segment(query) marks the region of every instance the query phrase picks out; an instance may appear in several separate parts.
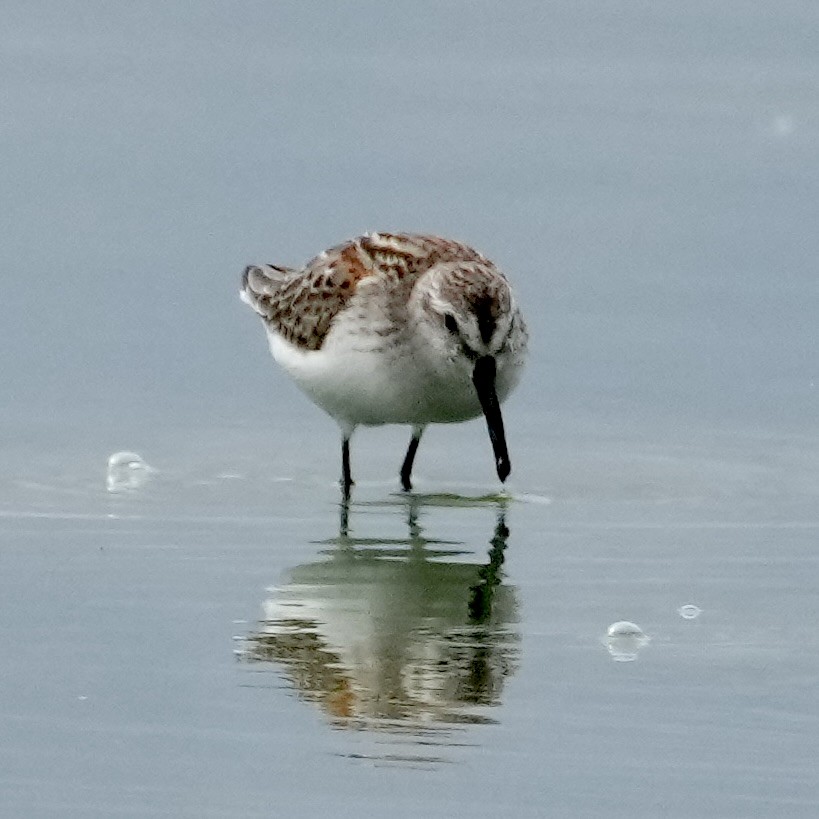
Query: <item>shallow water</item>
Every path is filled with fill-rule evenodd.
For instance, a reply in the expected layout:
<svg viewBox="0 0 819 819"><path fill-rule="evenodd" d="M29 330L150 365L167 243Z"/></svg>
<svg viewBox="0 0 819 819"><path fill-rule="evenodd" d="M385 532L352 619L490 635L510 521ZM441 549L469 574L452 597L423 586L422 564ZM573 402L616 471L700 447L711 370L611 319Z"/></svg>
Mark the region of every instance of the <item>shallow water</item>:
<svg viewBox="0 0 819 819"><path fill-rule="evenodd" d="M817 595L816 441L769 440L752 449L736 436L714 436L711 456L692 448L596 437L597 476L577 470L549 495L531 475L551 447L555 470L570 448L578 465L592 454L570 440L534 444L518 459L526 480L497 495L491 481L471 488L419 475L417 494L398 494L395 481L360 482L347 508L329 477L317 470L309 480L287 480L253 454L254 440L235 430L206 436L219 443L182 461L184 446L161 443L145 459L158 471L134 490L111 494L105 484L105 457L92 465L86 453L63 452L58 470L43 474L37 457L3 472L1 590L5 615L0 634L5 663L1 787L9 816L168 816L363 815L387 800L396 815L520 815L679 816L815 815L819 805L815 760L819 747ZM607 638L608 626L624 620L638 624L646 637L625 645ZM363 435L358 446L361 473L382 462ZM489 447L478 424L462 428L482 445L474 455L491 470ZM453 470L469 453L452 446L438 469ZM281 470L299 450L281 451ZM696 617L680 615L683 605L698 606ZM538 479L549 484L554 475L540 466Z"/></svg>
<svg viewBox="0 0 819 819"><path fill-rule="evenodd" d="M817 371L819 144L819 11L815 3L509 2L190 3L5 0L0 33L2 92L0 187L0 653L0 814L16 817L185 817L324 816L475 816L726 817L819 815L819 636L819 396ZM484 423L427 430L416 463L416 495L399 494L397 472L409 430L363 430L352 439L355 492L348 509L340 507L338 431L271 363L261 326L237 297L241 269L251 261L298 265L324 248L368 230L427 231L467 241L496 261L516 288L531 334L531 361L503 413L514 471L503 494L496 482Z"/></svg>

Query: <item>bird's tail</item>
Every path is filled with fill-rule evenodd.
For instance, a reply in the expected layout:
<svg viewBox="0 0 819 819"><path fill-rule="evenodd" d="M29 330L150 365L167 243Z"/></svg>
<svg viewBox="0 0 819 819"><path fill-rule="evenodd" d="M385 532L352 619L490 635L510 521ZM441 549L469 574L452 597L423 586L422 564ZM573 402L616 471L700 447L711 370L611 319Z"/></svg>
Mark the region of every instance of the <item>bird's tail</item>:
<svg viewBox="0 0 819 819"><path fill-rule="evenodd" d="M250 265L245 268L242 278L242 286L240 292L240 298L262 317L268 317L271 301L275 299L281 289L298 271L293 269L270 264L263 265Z"/></svg>

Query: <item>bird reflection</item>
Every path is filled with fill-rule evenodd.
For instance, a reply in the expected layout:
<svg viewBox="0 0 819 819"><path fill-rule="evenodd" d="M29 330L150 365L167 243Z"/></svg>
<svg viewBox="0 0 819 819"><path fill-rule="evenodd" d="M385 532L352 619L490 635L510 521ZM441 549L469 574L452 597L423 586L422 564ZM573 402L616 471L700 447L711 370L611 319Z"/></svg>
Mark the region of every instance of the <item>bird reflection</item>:
<svg viewBox="0 0 819 819"><path fill-rule="evenodd" d="M338 536L324 542L323 559L291 569L288 583L275 589L264 603L264 618L244 641L238 655L249 664L273 663L302 697L319 705L334 726L416 733L449 724L492 722L488 707L498 705L505 680L516 670L518 656L517 607L514 589L503 583L504 556L509 536L504 499L490 501L496 512L487 559L482 565L467 560L473 552L463 542L427 538L419 520L438 506L464 506L465 499L412 495L390 503L406 511L407 538L357 537L351 533L349 506L342 505Z"/></svg>

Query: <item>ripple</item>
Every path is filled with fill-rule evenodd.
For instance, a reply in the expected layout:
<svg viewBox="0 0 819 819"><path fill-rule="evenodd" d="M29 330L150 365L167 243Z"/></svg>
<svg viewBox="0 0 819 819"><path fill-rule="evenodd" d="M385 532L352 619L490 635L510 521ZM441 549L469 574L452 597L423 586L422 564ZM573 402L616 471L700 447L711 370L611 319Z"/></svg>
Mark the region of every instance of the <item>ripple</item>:
<svg viewBox="0 0 819 819"><path fill-rule="evenodd" d="M702 609L693 604L686 604L677 609L678 613L683 619L690 620L698 618L702 612Z"/></svg>

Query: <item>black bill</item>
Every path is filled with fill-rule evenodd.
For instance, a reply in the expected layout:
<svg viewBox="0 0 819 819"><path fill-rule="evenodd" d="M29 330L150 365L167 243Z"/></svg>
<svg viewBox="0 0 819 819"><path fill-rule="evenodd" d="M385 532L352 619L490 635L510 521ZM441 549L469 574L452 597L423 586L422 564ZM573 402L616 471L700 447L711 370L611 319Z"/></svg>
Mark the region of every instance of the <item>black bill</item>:
<svg viewBox="0 0 819 819"><path fill-rule="evenodd" d="M485 416L496 463L497 475L503 483L511 472L511 466L508 454L502 417L495 384L496 378L496 363L494 358L489 355L476 359L473 374L473 381L483 412Z"/></svg>

